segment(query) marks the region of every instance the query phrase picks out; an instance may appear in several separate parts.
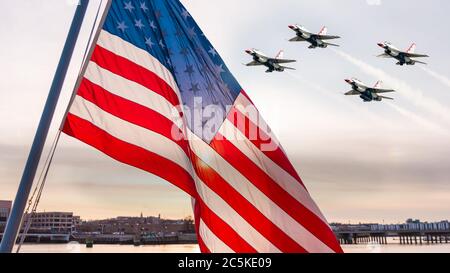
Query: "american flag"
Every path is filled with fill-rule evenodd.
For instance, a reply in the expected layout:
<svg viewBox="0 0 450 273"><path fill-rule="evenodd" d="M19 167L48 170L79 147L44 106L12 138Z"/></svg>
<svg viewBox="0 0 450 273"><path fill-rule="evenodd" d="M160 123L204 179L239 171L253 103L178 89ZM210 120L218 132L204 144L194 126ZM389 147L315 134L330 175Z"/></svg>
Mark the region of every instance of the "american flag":
<svg viewBox="0 0 450 273"><path fill-rule="evenodd" d="M175 185L191 196L192 200L199 245L202 252L223 253L306 253L334 253L342 250L325 218L311 197L280 144L222 60L189 13L178 0L113 0L83 73L62 131L119 161L151 173Z"/></svg>

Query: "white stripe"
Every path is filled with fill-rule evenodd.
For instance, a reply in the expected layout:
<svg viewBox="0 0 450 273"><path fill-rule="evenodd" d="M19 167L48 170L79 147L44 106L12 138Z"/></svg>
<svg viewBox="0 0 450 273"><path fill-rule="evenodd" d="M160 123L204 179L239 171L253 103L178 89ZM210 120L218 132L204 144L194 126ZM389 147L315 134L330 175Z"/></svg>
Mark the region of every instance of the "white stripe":
<svg viewBox="0 0 450 273"><path fill-rule="evenodd" d="M335 252L301 225L249 181L239 172L224 159L212 148L190 131L188 131L189 138L191 139L190 143L192 151L203 161L216 171L220 176L253 205L264 215L307 251L312 253L327 252Z"/></svg>
<svg viewBox="0 0 450 273"><path fill-rule="evenodd" d="M237 110L248 118L254 124L258 126L260 130L262 130L283 152L283 149L280 143L274 134L272 133L270 128L262 117L257 109L253 104L246 96L241 93L237 98L235 102L234 106Z"/></svg>
<svg viewBox="0 0 450 273"><path fill-rule="evenodd" d="M276 253L281 251L263 236L255 229L227 203L204 183L199 177L194 174L197 191L203 201L217 216L223 220L234 230L248 243L260 253Z"/></svg>
<svg viewBox="0 0 450 273"><path fill-rule="evenodd" d="M247 139L245 135L234 126L229 120L226 119L219 132L250 160L269 176L282 188L299 202L312 212L324 222L327 223L323 215L320 210L312 199L310 195L303 186L298 181L282 168L275 163L255 146L252 142Z"/></svg>
<svg viewBox="0 0 450 273"><path fill-rule="evenodd" d="M70 110L70 113L89 122L108 133L114 137L126 142L140 147L146 150L172 161L184 169L190 174L192 169L191 170L190 160L181 147L171 140L159 134L123 120L102 110L101 108L77 95Z"/></svg>
<svg viewBox="0 0 450 273"><path fill-rule="evenodd" d="M90 62L88 66L84 77L93 83L100 86L109 92L123 98L141 105L157 112L170 120L180 128L182 128L182 124L183 120L180 116L179 111L165 98L159 94L135 82L129 80L113 73L99 66L95 62Z"/></svg>
<svg viewBox="0 0 450 273"><path fill-rule="evenodd" d="M203 221L204 220L200 220L199 229L199 234L207 248L209 249L211 253L234 253L234 251L230 248L217 237L208 227Z"/></svg>
<svg viewBox="0 0 450 273"><path fill-rule="evenodd" d="M116 54L127 59L136 64L141 66L154 73L159 77L165 81L176 93L178 97L180 102L181 102L179 89L173 76L169 70L163 65L158 60L145 50L141 49L117 36L113 35L106 31L102 30L99 37L97 44L102 47Z"/></svg>

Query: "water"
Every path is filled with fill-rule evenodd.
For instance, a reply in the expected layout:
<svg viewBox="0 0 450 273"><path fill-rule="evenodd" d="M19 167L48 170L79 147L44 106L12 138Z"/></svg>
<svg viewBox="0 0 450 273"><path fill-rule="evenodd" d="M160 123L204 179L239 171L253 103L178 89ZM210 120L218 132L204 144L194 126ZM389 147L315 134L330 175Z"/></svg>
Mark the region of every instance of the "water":
<svg viewBox="0 0 450 273"><path fill-rule="evenodd" d="M147 246L141 246L137 247L130 245L96 245L92 248L87 248L83 245L76 243L70 243L68 244L26 244L22 246L21 253L199 253L199 249L197 245L169 245ZM405 245L395 244L383 245L369 244L367 245L351 245L343 246L345 252L348 253L450 253L450 244L426 245Z"/></svg>

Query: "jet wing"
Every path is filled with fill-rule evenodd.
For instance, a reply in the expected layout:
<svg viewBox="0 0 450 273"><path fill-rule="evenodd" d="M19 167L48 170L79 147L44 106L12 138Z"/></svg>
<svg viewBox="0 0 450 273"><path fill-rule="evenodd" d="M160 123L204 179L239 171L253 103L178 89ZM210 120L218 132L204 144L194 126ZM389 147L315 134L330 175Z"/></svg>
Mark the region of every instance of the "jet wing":
<svg viewBox="0 0 450 273"><path fill-rule="evenodd" d="M326 35L316 35L317 38L322 40L326 40L337 39L341 38L340 36Z"/></svg>
<svg viewBox="0 0 450 273"><path fill-rule="evenodd" d="M348 96L353 95L361 95L361 93L357 91L353 90L350 91L344 94Z"/></svg>
<svg viewBox="0 0 450 273"><path fill-rule="evenodd" d="M288 41L295 42L298 41L296 42L301 42L306 41L304 38L297 36L293 38Z"/></svg>
<svg viewBox="0 0 450 273"><path fill-rule="evenodd" d="M383 99L391 100L395 100L393 98L384 96L377 96Z"/></svg>
<svg viewBox="0 0 450 273"><path fill-rule="evenodd" d="M373 89L373 91L371 92L378 94L383 93L387 93L396 92L395 90L389 89Z"/></svg>
<svg viewBox="0 0 450 273"><path fill-rule="evenodd" d="M427 55L423 54L407 53L402 53L407 57L419 58L422 57L430 57Z"/></svg>
<svg viewBox="0 0 450 273"><path fill-rule="evenodd" d="M269 59L271 62L279 64L289 63L293 63L297 61L295 60L282 59L278 59L274 58L276 59Z"/></svg>
<svg viewBox="0 0 450 273"><path fill-rule="evenodd" d="M264 65L256 61L253 61L247 64L244 65L248 66L259 66Z"/></svg>

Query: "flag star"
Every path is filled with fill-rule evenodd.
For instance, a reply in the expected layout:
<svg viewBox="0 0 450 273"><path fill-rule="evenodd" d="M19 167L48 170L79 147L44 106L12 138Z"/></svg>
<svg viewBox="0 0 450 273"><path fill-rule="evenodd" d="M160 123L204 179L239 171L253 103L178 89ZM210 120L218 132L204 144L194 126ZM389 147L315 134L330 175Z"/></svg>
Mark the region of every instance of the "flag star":
<svg viewBox="0 0 450 273"><path fill-rule="evenodd" d="M135 26L140 29L144 28L144 24L143 24L141 19L137 20L135 20Z"/></svg>
<svg viewBox="0 0 450 273"><path fill-rule="evenodd" d="M223 92L228 93L230 92L230 88L229 88L228 84L224 83L226 82L221 81L219 84L220 91L221 89L222 91Z"/></svg>
<svg viewBox="0 0 450 273"><path fill-rule="evenodd" d="M213 48L211 47L209 51L208 52L214 57L218 55L217 51Z"/></svg>
<svg viewBox="0 0 450 273"><path fill-rule="evenodd" d="M117 29L121 30L122 32L126 32L125 31L128 27L125 23L125 21L123 21L119 23L117 27Z"/></svg>
<svg viewBox="0 0 450 273"><path fill-rule="evenodd" d="M152 38L146 38L145 40L145 44L146 44L151 48L152 48L154 44L151 39Z"/></svg>
<svg viewBox="0 0 450 273"><path fill-rule="evenodd" d="M125 5L124 9L128 10L130 12L134 11L132 10L135 9L134 6L133 6L131 1L127 3L125 3Z"/></svg>
<svg viewBox="0 0 450 273"><path fill-rule="evenodd" d="M154 30L158 29L157 28L157 26L156 26L154 21L151 21L150 23L150 27Z"/></svg>
<svg viewBox="0 0 450 273"><path fill-rule="evenodd" d="M147 12L149 10L145 3L146 2L141 2L140 7L144 12Z"/></svg>
<svg viewBox="0 0 450 273"><path fill-rule="evenodd" d="M189 74L190 78L192 75L192 73L193 75L195 71L194 70L193 65L188 65L187 64L186 69L184 72L188 74Z"/></svg>
<svg viewBox="0 0 450 273"><path fill-rule="evenodd" d="M161 47L162 48L164 49L166 46L164 44L163 40L161 40L160 39L159 44Z"/></svg>
<svg viewBox="0 0 450 273"><path fill-rule="evenodd" d="M190 38L192 38L196 36L197 35L195 29L195 27L193 27L189 29L188 34Z"/></svg>
<svg viewBox="0 0 450 273"><path fill-rule="evenodd" d="M197 83L191 83L191 88L189 88L189 90L195 93L200 91L199 84Z"/></svg>
<svg viewBox="0 0 450 273"><path fill-rule="evenodd" d="M215 69L216 73L220 75L220 74L225 72L225 70L223 68L223 64L219 64L221 65L215 65Z"/></svg>
<svg viewBox="0 0 450 273"><path fill-rule="evenodd" d="M189 51L188 48L184 47L183 47L180 52L181 55L185 56L189 55Z"/></svg>
<svg viewBox="0 0 450 273"><path fill-rule="evenodd" d="M213 84L212 83L208 83L210 84L205 85L205 87L208 92L212 92L215 91L215 88Z"/></svg>
<svg viewBox="0 0 450 273"><path fill-rule="evenodd" d="M177 37L180 37L184 35L183 31L179 28L177 28L177 30L175 34Z"/></svg>
<svg viewBox="0 0 450 273"><path fill-rule="evenodd" d="M185 9L183 9L182 15L185 20L189 17L191 17L191 16L187 10Z"/></svg>
<svg viewBox="0 0 450 273"><path fill-rule="evenodd" d="M172 63L170 58L167 58L166 61L169 66L172 67Z"/></svg>

